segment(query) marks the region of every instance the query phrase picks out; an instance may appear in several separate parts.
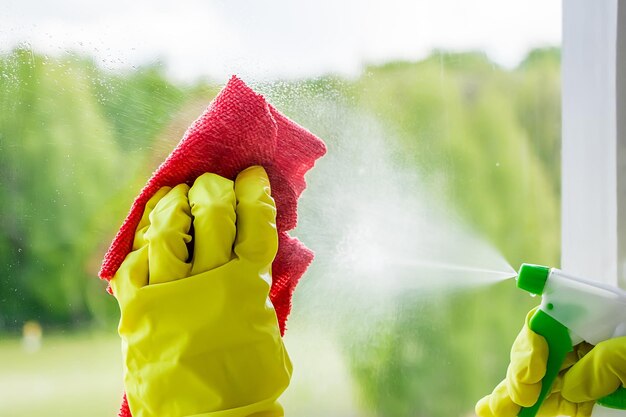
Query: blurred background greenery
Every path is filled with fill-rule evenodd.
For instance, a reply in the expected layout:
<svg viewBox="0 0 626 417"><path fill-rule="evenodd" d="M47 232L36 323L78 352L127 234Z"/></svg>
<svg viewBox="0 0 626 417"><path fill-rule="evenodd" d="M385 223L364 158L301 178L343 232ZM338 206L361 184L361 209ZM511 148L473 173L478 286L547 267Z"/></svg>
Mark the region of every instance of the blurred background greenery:
<svg viewBox="0 0 626 417"><path fill-rule="evenodd" d="M114 415L122 378L114 332L118 315L116 301L104 292L106 284L96 278L101 258L141 185L221 87L213 82L182 84L168 79L158 64L124 72L105 71L86 56L70 55L52 58L22 48L0 57L0 375L0 415L23 416L54 408L64 411L58 415ZM331 153L337 151L335 130L343 123L341 113L311 111L334 103L376 120L388 134L386 146L394 150L398 169L418 172L426 194L438 195L486 240L495 246L515 269L524 261L558 266L560 242L560 50L549 48L533 50L516 69L501 68L481 53L435 52L420 62L398 62L366 67L355 80L332 77L257 85L279 109L327 141ZM472 415L473 404L504 376L508 349L532 301L504 282L457 292L407 293L395 298L363 331L344 331L333 348L320 347L295 361L305 375L313 375L320 356L343 370L320 375L308 385L319 384L321 380L347 379L360 415L399 417L443 417ZM313 296L324 279L324 269L313 266L301 285L302 295L296 298L290 329L293 344L314 345L325 328L305 315L314 308L334 309ZM353 411L337 411L347 399L343 391L321 393L296 384L294 396L287 398L288 409L301 410L317 406L320 414L355 415ZM316 204L303 204L299 213L303 220L321 215L317 207L324 204L323 180L313 170L306 196ZM24 349L18 338L26 321L37 321L44 329L43 347L34 353ZM43 380L39 395L19 397L19 387L36 392L35 380ZM78 362L90 376L83 381L70 370ZM83 402L63 399L64 393L75 398L89 398L92 409L86 414ZM317 232L305 226L299 232L303 241ZM324 248L316 248L321 264Z"/></svg>

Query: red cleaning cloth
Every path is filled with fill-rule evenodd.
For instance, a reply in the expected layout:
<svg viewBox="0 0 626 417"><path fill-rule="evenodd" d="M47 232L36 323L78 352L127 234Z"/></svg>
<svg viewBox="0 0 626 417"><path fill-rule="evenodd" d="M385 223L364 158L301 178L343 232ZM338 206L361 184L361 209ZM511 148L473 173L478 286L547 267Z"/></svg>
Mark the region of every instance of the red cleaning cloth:
<svg viewBox="0 0 626 417"><path fill-rule="evenodd" d="M135 231L148 200L163 186L174 186L181 183L192 184L196 178L208 171L233 180L239 172L252 165L262 165L267 171L277 209L277 226L279 237L278 252L272 266L273 280L270 296L276 311L281 331L284 335L286 320L291 308L291 297L297 283L313 259L313 253L298 240L288 235L287 231L296 227L297 215L297 200L306 186L304 175L326 151L324 143L318 138L280 113L261 96L248 87L243 81L233 76L207 109L189 128L178 145L154 173L134 202L129 213L106 254L99 274L101 278L110 280L132 248ZM118 416L123 417L131 416L125 397Z"/></svg>

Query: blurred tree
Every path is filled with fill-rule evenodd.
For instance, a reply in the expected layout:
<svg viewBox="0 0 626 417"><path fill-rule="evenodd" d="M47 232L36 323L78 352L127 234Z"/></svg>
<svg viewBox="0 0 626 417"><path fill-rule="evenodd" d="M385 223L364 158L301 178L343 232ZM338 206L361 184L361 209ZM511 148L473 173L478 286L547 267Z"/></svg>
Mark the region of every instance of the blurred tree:
<svg viewBox="0 0 626 417"><path fill-rule="evenodd" d="M448 54L441 52L420 63L395 63L368 69L354 90L359 96L359 105L372 111L402 139L402 146L436 192L443 195L468 218L468 223L473 225L496 245L514 266L531 259L537 263L556 264L559 258L560 223L558 189L553 185L560 181L559 171L554 169L560 147L558 132L542 126L558 125L560 111L558 106L540 118L529 119L528 97L540 89L547 107L560 100L559 71L553 60L529 59L516 71L510 72L497 67L481 54ZM521 73L541 74L543 83L534 83L523 77L524 83L517 82ZM541 239L531 239L527 230L542 230Z"/></svg>
<svg viewBox="0 0 626 417"><path fill-rule="evenodd" d="M531 147L536 153L548 172L551 184L557 195L560 195L561 145L561 106L560 83L560 48L547 48L532 50L514 74L516 78L516 85L517 103L516 107L517 117L531 143Z"/></svg>
<svg viewBox="0 0 626 417"><path fill-rule="evenodd" d="M102 108L106 118L113 126L113 136L123 151L130 151L141 155L148 154L153 141L163 128L179 110L181 105L186 102L188 90L175 86L166 79L159 66L153 65L124 74L105 74L93 69L96 73L92 85L94 94Z"/></svg>
<svg viewBox="0 0 626 417"><path fill-rule="evenodd" d="M560 250L559 182L560 116L559 56L557 50L539 50L532 52L515 71L507 71L488 61L482 53L450 54L439 52L419 63L395 63L369 68L353 90L358 106L374 113L399 137L409 163L427 179L431 191L449 201L479 233L492 241L516 268L523 261L558 266ZM470 293L452 294L408 295L393 307L399 310L371 333L346 341L353 370L360 381L364 398L381 417L429 416L444 417L470 414L476 400L489 392L505 372L508 348L532 302L508 286L499 285Z"/></svg>
<svg viewBox="0 0 626 417"><path fill-rule="evenodd" d="M20 48L0 58L0 330L18 327L31 318L54 324L86 323L93 319L105 320L116 315L115 300L102 294L104 284L94 278L105 248L124 216L136 192L217 90L210 85L178 86L167 80L157 65L126 73L109 73L98 68L89 60L78 56L50 59ZM560 115L559 50L534 50L516 70L506 70L493 64L481 53L452 54L441 51L418 63L396 62L367 68L359 79L350 81L329 77L313 80L259 86L279 108L327 140L331 151L350 151L337 146L337 126L345 123L344 113L333 106L347 103L355 114L365 114L384 124L394 142L388 146L400 149L397 168L420 172L428 187L460 212L473 227L501 250L514 267L523 261L559 265ZM475 400L493 386L505 371L506 351L531 303L508 286L500 285L464 294L405 294L376 324L345 337L346 354L367 402L380 417L410 416L445 417L468 412ZM308 281L325 279L321 276L309 276ZM312 211L311 216L322 216L326 213ZM324 274L313 268L309 274Z"/></svg>
<svg viewBox="0 0 626 417"><path fill-rule="evenodd" d="M125 78L103 73L88 60L71 56L60 59L49 59L24 49L18 49L0 59L0 203L0 276L4 277L0 290L0 329L17 327L30 318L46 323L84 323L93 317L95 306L88 306L97 298L88 296L88 292L103 288L93 284L96 269L92 259L96 252L102 252L104 236L111 235L126 209L130 196L128 186L143 169L141 153L132 151L147 145L167 121L169 116L182 101L183 92L167 82L152 69L137 72ZM113 309L104 307L103 313L110 315ZM142 129L131 128L133 119ZM112 301L100 297L105 305Z"/></svg>

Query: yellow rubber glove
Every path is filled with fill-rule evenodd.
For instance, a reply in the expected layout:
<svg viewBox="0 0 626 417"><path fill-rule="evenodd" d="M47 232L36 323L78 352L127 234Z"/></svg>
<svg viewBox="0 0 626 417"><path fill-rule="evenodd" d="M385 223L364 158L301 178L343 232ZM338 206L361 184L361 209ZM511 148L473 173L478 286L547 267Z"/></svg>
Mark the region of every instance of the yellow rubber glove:
<svg viewBox="0 0 626 417"><path fill-rule="evenodd" d="M594 401L612 393L618 388L626 385L626 336L600 342L565 373L563 380L561 393L563 397L572 402Z"/></svg>
<svg viewBox="0 0 626 417"><path fill-rule="evenodd" d="M541 380L545 374L548 355L548 345L544 338L531 330L527 325L535 310L531 310L527 316L524 326L514 342L511 351L510 362L505 380L500 383L491 394L479 400L475 408L478 417L516 417L520 411L522 407L530 407L537 401L541 388ZM589 399L575 399L562 394L564 379L570 371L576 368L575 364L591 350L592 346L582 342L568 355L552 388L552 393L545 399L536 417L554 417L558 416L585 417L590 417L594 402Z"/></svg>
<svg viewBox="0 0 626 417"><path fill-rule="evenodd" d="M289 384L292 367L281 338L275 312L268 296L271 283L271 266L278 244L275 222L276 211L267 176L262 167L251 167L241 173L234 182L213 174L205 174L198 178L190 189L186 184L160 189L147 204L135 236L133 248L110 283L121 309L120 332L124 361L124 381L130 409L134 417L275 417L285 415L277 399ZM188 249L193 246L191 260Z"/></svg>

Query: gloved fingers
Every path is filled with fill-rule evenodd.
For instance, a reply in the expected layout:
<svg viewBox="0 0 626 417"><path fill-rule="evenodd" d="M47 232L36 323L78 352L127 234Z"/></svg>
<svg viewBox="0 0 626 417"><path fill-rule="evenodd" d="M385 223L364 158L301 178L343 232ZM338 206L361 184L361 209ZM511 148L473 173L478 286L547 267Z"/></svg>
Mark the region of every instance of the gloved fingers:
<svg viewBox="0 0 626 417"><path fill-rule="evenodd" d="M236 200L233 181L211 173L206 173L196 179L188 194L189 203L193 217L194 237L194 246L191 275L193 275L213 269L226 263L231 259L236 232L235 222L236 218L235 210Z"/></svg>
<svg viewBox="0 0 626 417"><path fill-rule="evenodd" d="M481 399L476 405L475 412L478 417L516 417L522 408L508 395L507 381L503 381L495 388L493 393ZM582 417L590 417L594 403L593 402L575 403L565 400L558 392L547 397L537 413L537 417L552 417L559 416Z"/></svg>
<svg viewBox="0 0 626 417"><path fill-rule="evenodd" d="M581 417L590 417L593 408L594 402L574 403L564 399L560 393L553 393L545 399L536 416L537 417L553 417L558 416Z"/></svg>
<svg viewBox="0 0 626 417"><path fill-rule="evenodd" d="M576 417L590 417L592 414L595 403L595 401L587 401L589 402L576 403L577 408L577 412Z"/></svg>
<svg viewBox="0 0 626 417"><path fill-rule="evenodd" d="M509 395L514 402L524 407L532 406L538 399L541 389L541 381L545 374L548 355L548 345L544 338L533 331L529 328L528 323L530 319L534 314L536 310L535 308L528 313L524 326L516 338L512 346L510 356L510 362L507 372L506 378Z"/></svg>
<svg viewBox="0 0 626 417"><path fill-rule="evenodd" d="M191 214L187 196L190 187L185 184L179 184L168 192L156 205L149 216L150 224L144 238L148 241L149 255L149 285L177 280L188 276L190 268L187 245L191 240L189 233L191 225Z"/></svg>
<svg viewBox="0 0 626 417"><path fill-rule="evenodd" d="M588 417L592 415L593 410L595 403L595 401L587 401L589 402L577 403L578 409L578 413L576 417Z"/></svg>
<svg viewBox="0 0 626 417"><path fill-rule="evenodd" d="M577 344L571 352L568 352L564 361L560 368L560 372L567 370L577 362L589 352L594 346L582 341L581 343Z"/></svg>
<svg viewBox="0 0 626 417"><path fill-rule="evenodd" d="M128 254L116 273L114 277L110 280L110 284L113 295L117 298L121 305L125 304L125 300L132 297L136 290L148 284L148 247L145 246Z"/></svg>
<svg viewBox="0 0 626 417"><path fill-rule="evenodd" d="M513 402L523 407L530 407L538 400L541 390L541 379L533 383L524 383L516 372L513 362L509 365L507 370L506 383L507 381L508 394Z"/></svg>
<svg viewBox="0 0 626 417"><path fill-rule="evenodd" d="M506 380L498 385L491 394L479 400L475 407L475 412L478 417L516 417L520 410L520 406L514 402L512 400L508 394L508 390Z"/></svg>
<svg viewBox="0 0 626 417"><path fill-rule="evenodd" d="M554 381L550 391L550 394L560 393L562 389L563 383L563 376L566 372L562 372L557 375L557 376Z"/></svg>
<svg viewBox="0 0 626 417"><path fill-rule="evenodd" d="M150 225L150 220L149 218L150 214L154 209L157 204L171 189L171 187L162 187L149 199L145 206L143 214L141 219L136 229L132 250L136 250L148 244L148 242L145 238L145 234L148 229Z"/></svg>
<svg viewBox="0 0 626 417"><path fill-rule="evenodd" d="M135 233L132 252L128 254L113 278L110 282L111 289L116 298L121 301L120 297L130 296L134 290L142 287L148 284L149 269L148 268L148 242L145 238L145 234L150 225L149 216L157 204L171 189L171 187L162 187L152 196L146 204L142 217L138 225Z"/></svg>
<svg viewBox="0 0 626 417"><path fill-rule="evenodd" d="M626 337L620 337L602 342L595 346L588 354L583 357L565 373L563 380L562 395L570 401L577 402L594 401L614 392L618 387L623 386L626 381Z"/></svg>
<svg viewBox="0 0 626 417"><path fill-rule="evenodd" d="M508 373L511 377L523 384L535 384L540 382L545 375L548 356L548 346L546 341L543 337L531 330L528 326L528 321L536 311L532 309L527 316L526 323L518 335L513 344L510 357L511 360Z"/></svg>
<svg viewBox="0 0 626 417"><path fill-rule="evenodd" d="M594 347L594 345L592 345L586 342L582 342L580 343L574 347L574 350L579 361L582 358L591 351Z"/></svg>
<svg viewBox="0 0 626 417"><path fill-rule="evenodd" d="M234 249L236 255L241 258L255 263L270 264L273 260L276 254L278 246L278 239L276 225L276 210L274 201L271 195L269 180L263 166L253 166L241 172L235 180L235 192L237 200L236 214L237 218L237 232Z"/></svg>
<svg viewBox="0 0 626 417"><path fill-rule="evenodd" d="M580 359L577 354L576 350L574 350L567 353L565 358L560 368L560 372L566 370L572 366Z"/></svg>

